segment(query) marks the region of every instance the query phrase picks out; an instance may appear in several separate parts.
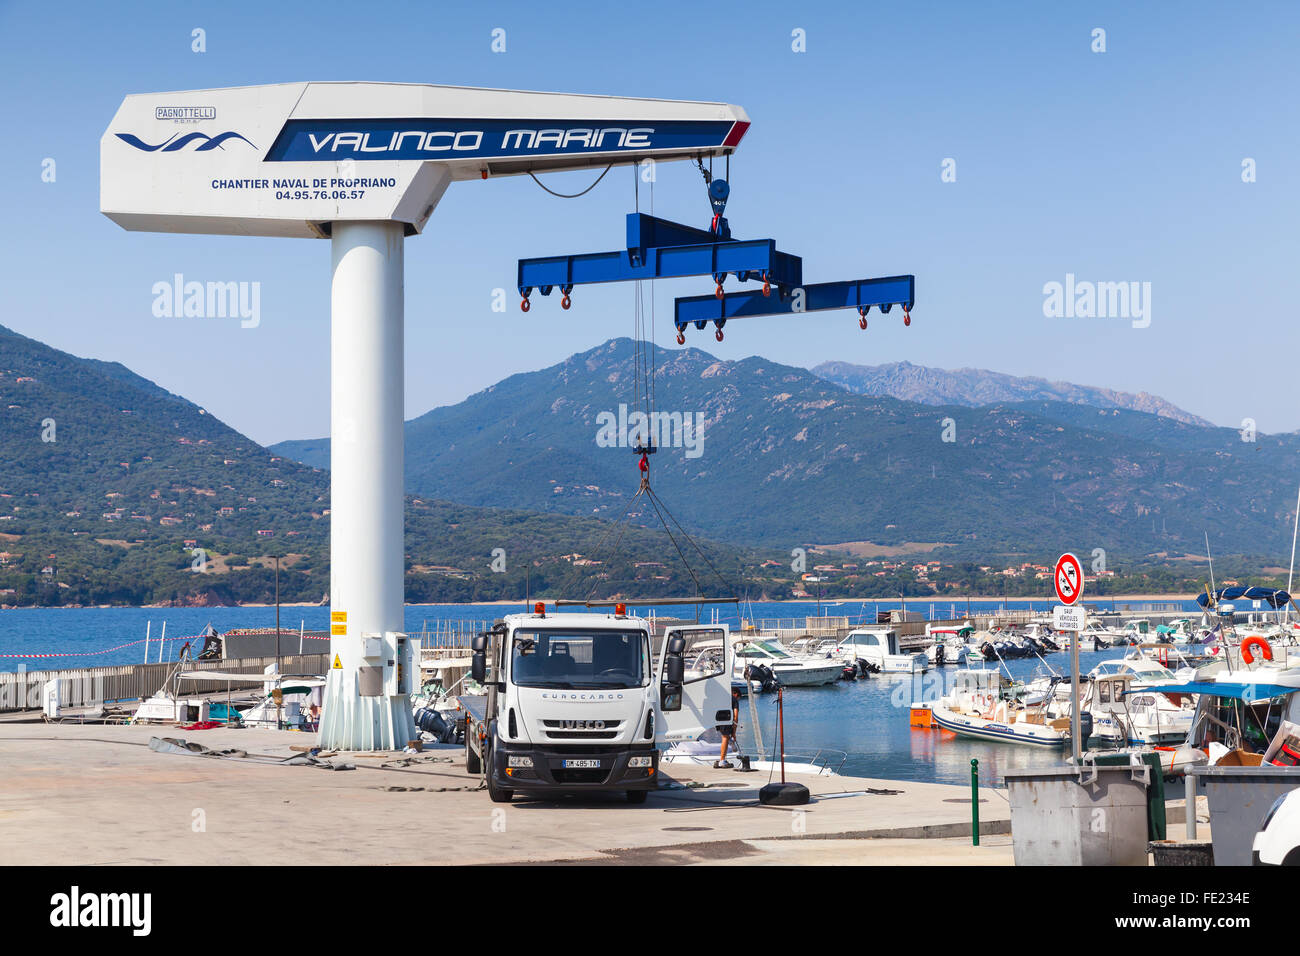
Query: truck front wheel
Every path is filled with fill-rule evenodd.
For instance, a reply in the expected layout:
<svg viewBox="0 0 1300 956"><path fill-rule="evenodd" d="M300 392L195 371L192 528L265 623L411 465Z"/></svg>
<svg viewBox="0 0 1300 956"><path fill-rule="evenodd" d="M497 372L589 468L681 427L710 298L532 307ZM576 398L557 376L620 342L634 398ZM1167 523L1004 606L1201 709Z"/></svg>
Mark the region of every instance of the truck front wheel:
<svg viewBox="0 0 1300 956"><path fill-rule="evenodd" d="M649 791L645 790L632 790L626 792L627 803L635 805L645 804Z"/></svg>
<svg viewBox="0 0 1300 956"><path fill-rule="evenodd" d="M511 802L514 794L513 790L501 788L495 782L495 776L490 770L487 776L487 788L489 796L492 802L501 803L506 803Z"/></svg>
<svg viewBox="0 0 1300 956"><path fill-rule="evenodd" d="M501 803L511 802L514 794L513 790L502 788L496 783L494 763L492 751L485 746L483 758L487 765L486 782L488 793L492 802Z"/></svg>

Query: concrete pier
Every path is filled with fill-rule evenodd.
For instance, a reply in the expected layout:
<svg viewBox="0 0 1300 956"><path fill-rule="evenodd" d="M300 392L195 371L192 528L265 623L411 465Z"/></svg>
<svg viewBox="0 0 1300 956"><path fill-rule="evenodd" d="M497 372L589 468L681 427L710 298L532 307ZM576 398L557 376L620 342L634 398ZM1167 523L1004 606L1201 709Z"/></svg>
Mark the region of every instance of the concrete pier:
<svg viewBox="0 0 1300 956"><path fill-rule="evenodd" d="M164 864L188 865L449 864L554 862L591 863L1010 864L1009 810L1004 791L981 790L981 847L971 847L968 787L844 777L798 776L814 795L805 808L759 807L756 792L768 775L666 764L664 785L643 806L630 806L617 794L493 804L464 769L463 748L432 749L418 755L341 753L326 760L356 765L353 771L275 764L316 743L315 735L280 731L219 729L195 732L165 727L58 724L4 724L0 734L0 864ZM151 737L181 738L216 751L235 748L250 756L232 759L151 751Z"/></svg>

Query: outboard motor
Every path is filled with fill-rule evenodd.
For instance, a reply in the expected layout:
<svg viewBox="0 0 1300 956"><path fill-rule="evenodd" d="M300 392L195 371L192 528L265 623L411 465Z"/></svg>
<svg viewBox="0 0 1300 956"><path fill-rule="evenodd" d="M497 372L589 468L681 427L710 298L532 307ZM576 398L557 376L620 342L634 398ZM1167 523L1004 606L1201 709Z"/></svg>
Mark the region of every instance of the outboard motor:
<svg viewBox="0 0 1300 956"><path fill-rule="evenodd" d="M775 675L767 666L759 664L749 664L746 668L746 679L760 683L761 692L772 692L776 690L778 685Z"/></svg>
<svg viewBox="0 0 1300 956"><path fill-rule="evenodd" d="M843 666L841 671L840 680L849 681L855 681L858 676L858 670L855 663L848 663Z"/></svg>
<svg viewBox="0 0 1300 956"><path fill-rule="evenodd" d="M442 716L435 710L431 708L421 708L415 712L414 717L417 727L421 730L429 733L441 742L446 742L449 735L454 737L455 731L454 725L449 726Z"/></svg>
<svg viewBox="0 0 1300 956"><path fill-rule="evenodd" d="M946 662L946 649L945 644L941 641L937 641L935 647L935 662L936 666L944 666Z"/></svg>
<svg viewBox="0 0 1300 956"><path fill-rule="evenodd" d="M1093 715L1088 711L1084 710L1080 712L1079 718L1080 736L1081 747L1086 749L1088 741L1093 732Z"/></svg>

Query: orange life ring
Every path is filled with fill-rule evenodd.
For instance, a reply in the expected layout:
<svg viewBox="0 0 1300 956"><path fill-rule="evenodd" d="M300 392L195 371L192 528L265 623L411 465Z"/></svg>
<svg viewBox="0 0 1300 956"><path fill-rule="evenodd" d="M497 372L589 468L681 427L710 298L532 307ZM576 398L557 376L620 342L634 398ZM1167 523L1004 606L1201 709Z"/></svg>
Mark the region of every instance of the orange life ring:
<svg viewBox="0 0 1300 956"><path fill-rule="evenodd" d="M1273 661L1273 653L1270 645L1267 640L1259 636L1251 636L1242 641L1240 648L1243 661L1248 664L1254 662L1254 656L1251 651L1252 647L1259 646L1263 660Z"/></svg>

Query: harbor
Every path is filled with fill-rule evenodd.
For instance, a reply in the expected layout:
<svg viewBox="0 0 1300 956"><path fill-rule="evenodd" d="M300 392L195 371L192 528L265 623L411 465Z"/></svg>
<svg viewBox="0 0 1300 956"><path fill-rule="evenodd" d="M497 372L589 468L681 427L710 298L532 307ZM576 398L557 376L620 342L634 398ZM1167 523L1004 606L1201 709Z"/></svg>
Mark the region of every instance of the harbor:
<svg viewBox="0 0 1300 956"><path fill-rule="evenodd" d="M325 635L270 632L271 658L264 628L204 629L204 641L182 644L176 660L81 670L0 673L9 706L0 716L0 756L13 771L8 822L30 833L80 809L68 775L82 773L121 793L113 807L145 807L177 785L200 816L229 814L233 831L210 829L206 846L229 862L244 838L269 826L289 845L305 836L288 817L349 831L373 808L399 799L440 802L418 811L452 819L436 836L455 845L457 862L512 860L520 862L830 862L840 857L889 862L894 854L953 865L1028 863L1034 850L1017 842L1013 809L1016 787L1072 773L1067 744L1073 695L1061 692L1060 650L1071 639L1025 614L1018 628L1005 612L983 619L996 630L975 632L970 622L896 620L900 611L861 611L859 622L833 617L737 619L733 632L716 611L704 624L667 615L551 613L542 601L530 612L497 619L424 619L413 650L423 683L409 703L419 730L403 749L341 752L318 741L318 689L330 655L290 653ZM1288 702L1300 693L1286 662L1295 638L1280 612L1291 608L1288 594L1229 588L1216 596L1199 621L1150 626L1151 616L1101 615L1080 658L1085 752L1078 787L1089 774L1142 769L1140 831L1127 836L1122 860L1160 864L1171 853L1215 853L1210 799L1224 767L1275 766L1300 749L1300 730ZM693 634L684 674L733 700L734 724L720 737L708 719L682 737L666 713L647 798L625 807L618 784L588 792L526 789L499 802L491 774L468 744L483 733L470 723L486 672L473 665L477 641L506 627L563 628L602 621L655 634L663 669L668 637ZM76 849L87 864L122 855L144 822L129 815L98 832L118 835ZM398 846L379 831L372 846L347 850L354 861L408 863L407 853L436 856L437 843ZM887 635L919 623L922 632L877 665L851 655L869 652L856 635ZM187 837L152 841L158 861L190 859ZM1169 714L1148 727L1128 701L1164 700ZM970 732L939 713L963 709L999 730ZM765 798L776 784L807 790L803 802L787 806ZM1235 833L1219 856L1240 855L1253 833ZM1232 711L1197 709L1196 698L1237 703ZM1055 735L1056 747L1034 747L1036 727ZM1229 598L1274 608L1237 614ZM569 828L564 821L586 814L602 823ZM242 798L258 810L236 815L229 806ZM1002 739L1017 734L1015 712L1025 721L1026 739ZM516 834L523 842L497 839L495 826ZM1198 802L1191 821L1184 810L1189 795ZM841 665L838 648L855 648ZM818 842L797 850L788 841Z"/></svg>
<svg viewBox="0 0 1300 956"><path fill-rule="evenodd" d="M648 939L663 950L696 925L746 943L815 900L840 936L896 924L920 945L1061 939L1244 946L1290 931L1294 893L1279 868L1300 866L1300 408L1280 390L1292 378L1290 100L1300 8L1266 3L1251 16L1198 0L1172 15L1137 3L1003 10L966 4L753 3L735 11L691 5L258 5L52 7L0 2L0 70L14 115L0 352L0 865L16 877L7 908L18 940L38 946L319 946L347 931L376 949L447 937L512 948ZM655 893L624 893L605 868L654 867ZM1222 361L1226 328L1245 355Z"/></svg>

